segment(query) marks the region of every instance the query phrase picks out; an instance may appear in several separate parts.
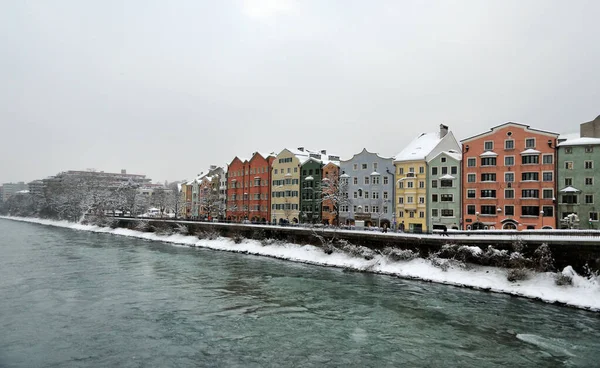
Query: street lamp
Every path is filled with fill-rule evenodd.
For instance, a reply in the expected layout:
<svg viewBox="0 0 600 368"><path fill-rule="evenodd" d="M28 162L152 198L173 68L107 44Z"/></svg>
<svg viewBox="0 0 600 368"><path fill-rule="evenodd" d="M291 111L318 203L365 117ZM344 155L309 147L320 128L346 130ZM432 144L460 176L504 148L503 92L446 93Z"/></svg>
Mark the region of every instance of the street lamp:
<svg viewBox="0 0 600 368"><path fill-rule="evenodd" d="M591 218L589 218L589 228L592 229L593 229L592 224L593 219Z"/></svg>
<svg viewBox="0 0 600 368"><path fill-rule="evenodd" d="M544 212L542 209L540 212L541 219L542 229L544 228Z"/></svg>

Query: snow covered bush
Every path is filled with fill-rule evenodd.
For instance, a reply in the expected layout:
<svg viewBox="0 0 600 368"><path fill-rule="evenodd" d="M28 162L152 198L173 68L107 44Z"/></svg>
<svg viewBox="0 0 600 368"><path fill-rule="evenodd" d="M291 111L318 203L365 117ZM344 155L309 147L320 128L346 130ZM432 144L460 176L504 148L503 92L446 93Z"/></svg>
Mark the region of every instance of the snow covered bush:
<svg viewBox="0 0 600 368"><path fill-rule="evenodd" d="M573 277L567 274L559 273L558 272L555 276L555 284L559 286L568 286L572 285L573 281Z"/></svg>
<svg viewBox="0 0 600 368"><path fill-rule="evenodd" d="M377 253L371 249L363 246L355 245L345 240L339 240L336 247L344 252L356 257L360 257L369 260L373 259Z"/></svg>
<svg viewBox="0 0 600 368"><path fill-rule="evenodd" d="M480 257L480 262L482 265L498 267L506 267L510 258L509 254L507 250L499 250L494 248L490 245L486 250Z"/></svg>
<svg viewBox="0 0 600 368"><path fill-rule="evenodd" d="M512 252L510 255L508 262L508 266L509 268L518 269L522 269L529 268L531 261L523 256L520 252Z"/></svg>
<svg viewBox="0 0 600 368"><path fill-rule="evenodd" d="M173 229L167 224L163 222L155 222L151 224L150 223L149 231L155 233L159 235L170 235L173 233Z"/></svg>
<svg viewBox="0 0 600 368"><path fill-rule="evenodd" d="M386 256L393 261L406 261L414 259L419 258L419 253L411 250L406 250L395 248L389 247L383 248L382 254Z"/></svg>
<svg viewBox="0 0 600 368"><path fill-rule="evenodd" d="M428 259L433 266L439 268L443 271L447 271L452 268L463 269L468 269L467 265L463 262L455 259L449 259L437 257L436 255L431 255Z"/></svg>
<svg viewBox="0 0 600 368"><path fill-rule="evenodd" d="M507 272L507 280L511 282L513 282L525 280L529 277L529 272L527 269L523 268L512 268L514 269L509 269Z"/></svg>
<svg viewBox="0 0 600 368"><path fill-rule="evenodd" d="M149 230L150 226L149 221L145 220L141 220L143 221L138 221L135 225L135 230L143 232L147 232Z"/></svg>
<svg viewBox="0 0 600 368"><path fill-rule="evenodd" d="M532 263L533 263L533 267L536 271L541 272L548 272L554 270L554 260L551 253L550 249L547 244L544 243L538 247L534 252Z"/></svg>
<svg viewBox="0 0 600 368"><path fill-rule="evenodd" d="M177 224L176 229L175 227L175 232L182 235L187 235L189 234L189 230L187 226L182 224Z"/></svg>

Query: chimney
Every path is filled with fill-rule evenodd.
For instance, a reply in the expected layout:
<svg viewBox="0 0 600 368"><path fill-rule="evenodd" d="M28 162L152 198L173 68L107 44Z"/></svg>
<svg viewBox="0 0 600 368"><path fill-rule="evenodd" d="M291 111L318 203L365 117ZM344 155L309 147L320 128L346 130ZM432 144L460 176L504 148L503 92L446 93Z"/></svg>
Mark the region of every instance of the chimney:
<svg viewBox="0 0 600 368"><path fill-rule="evenodd" d="M297 150L303 152L304 152L304 147L298 147Z"/></svg>
<svg viewBox="0 0 600 368"><path fill-rule="evenodd" d="M327 153L327 151L326 150L322 150L320 151L322 155L326 155Z"/></svg>
<svg viewBox="0 0 600 368"><path fill-rule="evenodd" d="M216 165L210 165L210 170L214 170L218 167Z"/></svg>
<svg viewBox="0 0 600 368"><path fill-rule="evenodd" d="M121 174L126 174L126 172L127 174L126 169L121 169Z"/></svg>
<svg viewBox="0 0 600 368"><path fill-rule="evenodd" d="M440 125L440 139L443 138L447 135L448 131L448 126L441 124Z"/></svg>

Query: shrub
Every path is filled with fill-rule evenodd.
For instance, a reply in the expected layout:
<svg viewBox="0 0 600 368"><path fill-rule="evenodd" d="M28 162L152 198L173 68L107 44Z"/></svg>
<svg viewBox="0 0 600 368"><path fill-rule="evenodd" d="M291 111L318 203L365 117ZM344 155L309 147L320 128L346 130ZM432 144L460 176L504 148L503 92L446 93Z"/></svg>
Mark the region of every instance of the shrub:
<svg viewBox="0 0 600 368"><path fill-rule="evenodd" d="M386 247L383 251L383 255L387 256L389 260L397 261L410 260L415 259L419 257L419 253L408 250L399 249L390 247Z"/></svg>
<svg viewBox="0 0 600 368"><path fill-rule="evenodd" d="M146 220L141 220L136 223L134 229L138 231L144 232L149 231L150 227L150 225L148 221Z"/></svg>
<svg viewBox="0 0 600 368"><path fill-rule="evenodd" d="M554 270L554 260L552 254L548 245L544 243L537 248L534 252L532 263L535 270L539 272L548 272Z"/></svg>
<svg viewBox="0 0 600 368"><path fill-rule="evenodd" d="M529 272L527 269L523 268L515 268L513 269L509 269L507 272L507 280L511 282L513 282L525 280L529 277Z"/></svg>
<svg viewBox="0 0 600 368"><path fill-rule="evenodd" d="M361 257L367 260L370 260L374 258L376 254L376 252L366 247L352 244L345 240L339 240L337 246L338 248L344 252L356 257Z"/></svg>
<svg viewBox="0 0 600 368"><path fill-rule="evenodd" d="M182 235L187 235L189 234L189 230L187 226L182 224L177 224L176 229L175 227L175 232Z"/></svg>
<svg viewBox="0 0 600 368"><path fill-rule="evenodd" d="M508 267L516 269L522 269L527 268L530 266L531 262L530 260L524 257L521 253L517 252L512 252L510 255L508 262Z"/></svg>
<svg viewBox="0 0 600 368"><path fill-rule="evenodd" d="M507 267L510 258L509 254L507 250L498 250L494 248L490 245L483 253L480 258L480 264L485 265L499 267Z"/></svg>
<svg viewBox="0 0 600 368"><path fill-rule="evenodd" d="M557 273L556 275L555 273L555 284L559 286L568 286L572 285L573 281L573 277L569 275L561 273Z"/></svg>
<svg viewBox="0 0 600 368"><path fill-rule="evenodd" d="M440 268L442 271L446 272L448 269L453 268L466 269L467 265L463 262L455 259L447 259L438 257L435 255L433 255L428 258L431 263L434 267Z"/></svg>

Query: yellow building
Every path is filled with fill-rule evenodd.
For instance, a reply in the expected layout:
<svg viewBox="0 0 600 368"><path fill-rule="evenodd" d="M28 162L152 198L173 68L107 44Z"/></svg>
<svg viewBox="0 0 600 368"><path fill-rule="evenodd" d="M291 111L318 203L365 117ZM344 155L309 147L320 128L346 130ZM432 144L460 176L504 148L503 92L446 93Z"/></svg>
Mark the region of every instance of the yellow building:
<svg viewBox="0 0 600 368"><path fill-rule="evenodd" d="M440 132L423 133L417 137L394 158L395 176L396 226L404 231L417 232L429 231L427 225L429 216L428 201L428 160L441 152L452 149L460 151L460 146L452 133L448 131L448 127L440 124Z"/></svg>
<svg viewBox="0 0 600 368"><path fill-rule="evenodd" d="M309 157L309 152L302 147L297 150L283 149L277 156L272 164L271 201L271 221L279 223L283 220L291 223L299 221L300 189L300 167Z"/></svg>

